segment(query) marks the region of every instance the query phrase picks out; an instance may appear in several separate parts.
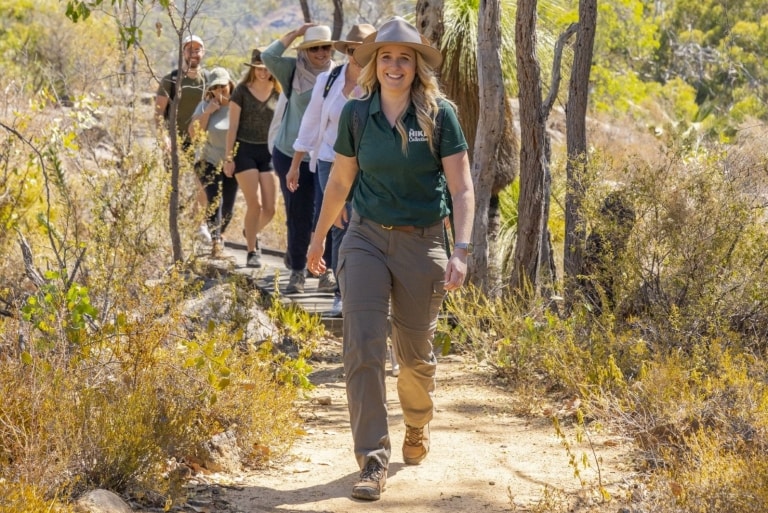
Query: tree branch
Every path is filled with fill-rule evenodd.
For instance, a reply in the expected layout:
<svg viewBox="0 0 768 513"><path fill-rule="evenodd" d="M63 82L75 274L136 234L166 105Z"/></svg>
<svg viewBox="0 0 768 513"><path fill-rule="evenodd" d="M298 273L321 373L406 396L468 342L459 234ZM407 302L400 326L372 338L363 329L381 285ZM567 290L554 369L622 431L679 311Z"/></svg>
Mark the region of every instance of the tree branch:
<svg viewBox="0 0 768 513"><path fill-rule="evenodd" d="M549 93L542 106L542 118L547 119L555 102L561 79L561 65L563 48L570 38L579 31L579 23L573 23L568 27L564 33L560 35L554 47L553 70L551 83Z"/></svg>

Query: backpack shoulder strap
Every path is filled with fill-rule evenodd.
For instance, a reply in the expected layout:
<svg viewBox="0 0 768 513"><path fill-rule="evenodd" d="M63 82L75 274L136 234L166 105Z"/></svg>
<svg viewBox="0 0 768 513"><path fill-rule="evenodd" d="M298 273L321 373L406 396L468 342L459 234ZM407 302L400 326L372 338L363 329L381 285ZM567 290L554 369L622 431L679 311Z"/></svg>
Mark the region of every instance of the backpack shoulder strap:
<svg viewBox="0 0 768 513"><path fill-rule="evenodd" d="M339 65L332 69L329 75L324 88L323 95L324 100L329 93L330 89L340 74L343 67L343 65Z"/></svg>
<svg viewBox="0 0 768 513"><path fill-rule="evenodd" d="M168 92L169 92L169 101L172 101L174 99L176 92L176 81L179 73L179 69L174 69L170 74L171 87L170 88Z"/></svg>
<svg viewBox="0 0 768 513"><path fill-rule="evenodd" d="M436 152L435 151L437 157L440 162L440 152L443 120L445 115L445 107L442 100L438 100L438 111L435 118L435 124L433 138L433 142Z"/></svg>
<svg viewBox="0 0 768 513"><path fill-rule="evenodd" d="M358 155L362 137L369 117L370 98L359 100L353 100L353 108L351 124L353 134L356 158Z"/></svg>
<svg viewBox="0 0 768 513"><path fill-rule="evenodd" d="M369 115L369 110L371 98L359 100L351 100L353 107L352 112L351 127L353 136L355 156L358 163L358 172L348 194L347 201L351 201L354 191L358 184L360 179L359 160L359 150L362 138Z"/></svg>

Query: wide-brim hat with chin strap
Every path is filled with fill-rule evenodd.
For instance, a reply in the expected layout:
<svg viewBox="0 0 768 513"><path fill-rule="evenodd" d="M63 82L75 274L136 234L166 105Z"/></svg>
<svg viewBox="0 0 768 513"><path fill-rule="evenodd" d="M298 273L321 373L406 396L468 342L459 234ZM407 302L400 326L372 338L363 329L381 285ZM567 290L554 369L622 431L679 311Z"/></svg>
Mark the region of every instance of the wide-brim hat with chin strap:
<svg viewBox="0 0 768 513"><path fill-rule="evenodd" d="M369 24L356 24L352 26L345 39L334 43L334 48L341 53L346 53L347 49L349 45L358 45L362 43L366 37L376 32L375 27Z"/></svg>
<svg viewBox="0 0 768 513"><path fill-rule="evenodd" d="M421 55L428 65L434 68L440 67L443 58L441 52L432 46L426 38L420 34L416 28L401 17L394 17L382 25L377 31L364 39L363 44L354 51L354 58L361 66L365 66L380 47L390 45L399 45L412 48Z"/></svg>
<svg viewBox="0 0 768 513"><path fill-rule="evenodd" d="M298 50L310 48L312 47L333 45L334 41L331 39L332 33L330 27L323 25L318 25L307 28L307 29L304 35L303 42L293 47Z"/></svg>
<svg viewBox="0 0 768 513"><path fill-rule="evenodd" d="M262 51L259 49L252 49L251 60L249 63L242 63L245 65L253 68L255 67L262 68L266 68L266 66L263 62L261 57Z"/></svg>

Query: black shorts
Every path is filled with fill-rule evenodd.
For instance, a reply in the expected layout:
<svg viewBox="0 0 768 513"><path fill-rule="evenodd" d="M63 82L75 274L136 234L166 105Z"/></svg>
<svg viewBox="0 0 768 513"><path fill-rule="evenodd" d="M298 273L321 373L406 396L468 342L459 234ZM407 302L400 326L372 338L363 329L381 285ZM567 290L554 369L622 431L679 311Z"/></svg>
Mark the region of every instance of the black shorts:
<svg viewBox="0 0 768 513"><path fill-rule="evenodd" d="M238 141L236 154L234 156L235 170L235 174L252 169L257 169L261 172L269 172L274 170L270 152L266 143L259 143L257 144Z"/></svg>

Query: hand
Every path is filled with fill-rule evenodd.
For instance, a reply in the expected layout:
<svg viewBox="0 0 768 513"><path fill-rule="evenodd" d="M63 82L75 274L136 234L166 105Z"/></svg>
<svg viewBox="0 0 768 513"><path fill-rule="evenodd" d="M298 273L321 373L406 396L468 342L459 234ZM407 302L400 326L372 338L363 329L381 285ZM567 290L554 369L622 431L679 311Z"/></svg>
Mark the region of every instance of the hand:
<svg viewBox="0 0 768 513"><path fill-rule="evenodd" d="M314 23L304 23L300 28L296 30L297 37L305 35L307 29L318 24Z"/></svg>
<svg viewBox="0 0 768 513"><path fill-rule="evenodd" d="M295 192L299 186L299 168L292 166L286 176L286 186L291 192Z"/></svg>
<svg viewBox="0 0 768 513"><path fill-rule="evenodd" d="M467 273L467 268L466 259L467 255L465 250L461 249L454 251L449 260L445 273L445 290L449 292L457 290L462 287Z"/></svg>
<svg viewBox="0 0 768 513"><path fill-rule="evenodd" d="M323 256L325 249L325 235L321 239L316 232L312 239L307 256L307 267L310 272L317 276L321 275L327 268Z"/></svg>
<svg viewBox="0 0 768 513"><path fill-rule="evenodd" d="M225 161L223 168L224 175L230 178L234 176L235 167L233 161Z"/></svg>

